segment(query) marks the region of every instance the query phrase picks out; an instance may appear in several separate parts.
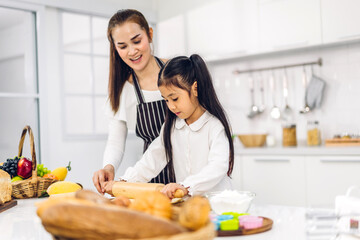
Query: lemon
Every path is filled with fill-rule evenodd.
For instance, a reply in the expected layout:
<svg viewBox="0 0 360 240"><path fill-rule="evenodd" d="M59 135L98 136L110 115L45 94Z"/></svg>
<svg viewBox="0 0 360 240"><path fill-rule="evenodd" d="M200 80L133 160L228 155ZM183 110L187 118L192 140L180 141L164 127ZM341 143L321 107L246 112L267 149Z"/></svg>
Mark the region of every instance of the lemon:
<svg viewBox="0 0 360 240"><path fill-rule="evenodd" d="M49 195L66 193L75 192L83 188L78 184L73 182L65 181L59 181L50 185L48 189L47 188L47 192Z"/></svg>
<svg viewBox="0 0 360 240"><path fill-rule="evenodd" d="M67 167L60 167L55 169L50 173L53 174L55 176L61 181L65 180L65 179L67 175L68 171L71 171L71 166L70 168L71 161L70 161Z"/></svg>

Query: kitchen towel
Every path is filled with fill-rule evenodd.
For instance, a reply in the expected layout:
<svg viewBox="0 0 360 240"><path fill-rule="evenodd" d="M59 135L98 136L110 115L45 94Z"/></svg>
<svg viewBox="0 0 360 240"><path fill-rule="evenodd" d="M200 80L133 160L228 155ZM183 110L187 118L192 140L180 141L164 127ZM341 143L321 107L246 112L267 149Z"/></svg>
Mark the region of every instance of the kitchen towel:
<svg viewBox="0 0 360 240"><path fill-rule="evenodd" d="M310 108L310 109L319 108L321 105L322 100L324 93L325 86L326 84L324 80L317 76L313 74L310 82L307 87L306 92L306 94L305 98L306 102Z"/></svg>

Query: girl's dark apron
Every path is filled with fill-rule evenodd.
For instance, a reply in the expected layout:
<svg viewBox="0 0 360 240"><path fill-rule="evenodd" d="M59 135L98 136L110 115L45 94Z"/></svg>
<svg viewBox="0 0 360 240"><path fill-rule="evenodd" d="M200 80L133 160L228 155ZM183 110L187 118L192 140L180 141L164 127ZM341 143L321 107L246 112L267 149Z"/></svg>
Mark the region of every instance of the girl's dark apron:
<svg viewBox="0 0 360 240"><path fill-rule="evenodd" d="M136 127L136 135L144 140L144 147L143 151L145 152L153 140L159 136L160 130L164 121L167 108L166 101L162 100L150 102L146 102L139 85L136 74L132 70L132 74L135 92L138 102L137 108ZM175 182L175 180L171 179L170 180L168 166L166 166L160 173L157 177L153 178L150 182L155 183L161 183L166 184L171 182ZM159 58L155 57L157 63L160 68L163 66L163 62Z"/></svg>

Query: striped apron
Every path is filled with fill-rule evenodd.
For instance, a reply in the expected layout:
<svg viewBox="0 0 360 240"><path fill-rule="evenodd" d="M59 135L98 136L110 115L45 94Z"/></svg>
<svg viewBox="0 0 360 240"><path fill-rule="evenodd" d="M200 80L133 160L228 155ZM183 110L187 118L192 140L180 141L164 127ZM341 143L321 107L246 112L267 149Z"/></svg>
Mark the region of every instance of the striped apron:
<svg viewBox="0 0 360 240"><path fill-rule="evenodd" d="M132 71L132 74L135 92L138 102L137 108L136 127L136 135L144 140L144 146L143 151L145 152L153 140L158 137L163 123L164 123L167 108L166 101L162 100L150 102L145 102L145 99L139 85L137 77L134 71ZM167 184L171 182L175 182L174 178L170 180L168 166L166 166L160 173L157 177L153 178L150 182L155 183L160 183ZM160 68L163 66L163 62L159 58L155 57L157 63Z"/></svg>

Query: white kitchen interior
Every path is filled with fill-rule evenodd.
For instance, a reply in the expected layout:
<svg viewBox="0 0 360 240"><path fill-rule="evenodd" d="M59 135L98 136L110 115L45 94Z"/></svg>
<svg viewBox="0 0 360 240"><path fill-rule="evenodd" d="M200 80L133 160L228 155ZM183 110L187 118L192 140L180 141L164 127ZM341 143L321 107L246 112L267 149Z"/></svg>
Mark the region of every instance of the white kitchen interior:
<svg viewBox="0 0 360 240"><path fill-rule="evenodd" d="M267 134L265 147L245 148L235 135L235 164L233 174L233 188L240 190L248 190L257 193L254 203L296 206L333 208L336 196L343 195L351 185L360 185L360 147L325 146L325 141L337 135L360 138L360 28L359 1L355 0L186 0L87 0L0 0L0 162L17 155L20 136L24 126L29 124L34 131L37 159L50 169L67 165L70 160L72 169L68 175L67 180L81 183L85 188L95 190L92 181L92 174L101 167L107 136L107 121L103 108L107 96L108 64L109 47L106 35L108 18L120 8L133 8L140 10L154 29L154 55L164 58L197 53L204 57L210 70L217 93L229 117L234 135L243 134ZM314 75L325 82L325 87L321 94L321 105L304 114L299 112L304 109L306 89ZM142 156L142 141L129 132L124 159L116 176L121 174ZM312 121L318 121L321 137L321 146L307 146L308 123ZM283 147L283 127L289 124L296 125L297 147ZM272 119L271 109L276 105L284 116L286 98L292 113L285 119ZM264 111L252 118L248 117L252 104L265 107ZM30 156L28 138L24 146L24 155ZM273 70L251 71L263 68L277 68ZM295 67L280 67L289 65L299 65ZM304 86L304 70L307 82ZM288 91L284 96L285 85ZM253 86L253 103L251 93Z"/></svg>

